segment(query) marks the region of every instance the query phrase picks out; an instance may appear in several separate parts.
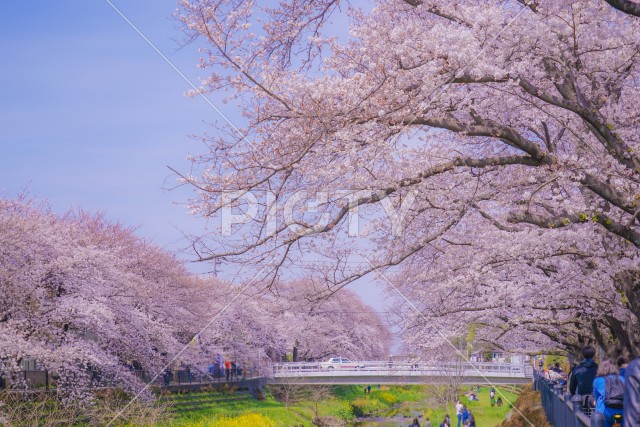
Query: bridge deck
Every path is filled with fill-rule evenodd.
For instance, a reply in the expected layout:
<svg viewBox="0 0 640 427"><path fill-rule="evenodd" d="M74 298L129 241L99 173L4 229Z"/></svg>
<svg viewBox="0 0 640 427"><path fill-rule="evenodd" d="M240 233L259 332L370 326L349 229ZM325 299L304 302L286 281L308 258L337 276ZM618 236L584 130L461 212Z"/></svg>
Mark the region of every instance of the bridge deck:
<svg viewBox="0 0 640 427"><path fill-rule="evenodd" d="M364 383L387 384L410 384L443 383L448 382L452 376L460 377L460 382L467 384L522 384L532 382L533 367L526 364L492 363L472 363L444 364L381 362L376 362L351 362L351 366L345 367L334 366L330 367L316 363L281 363L273 366L273 375L266 380L270 384L360 384Z"/></svg>

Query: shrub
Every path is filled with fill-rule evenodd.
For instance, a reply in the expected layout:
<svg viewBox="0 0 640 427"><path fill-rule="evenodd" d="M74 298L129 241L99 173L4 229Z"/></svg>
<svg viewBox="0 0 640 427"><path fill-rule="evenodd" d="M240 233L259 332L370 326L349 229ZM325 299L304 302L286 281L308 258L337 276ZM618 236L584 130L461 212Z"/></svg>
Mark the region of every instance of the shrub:
<svg viewBox="0 0 640 427"><path fill-rule="evenodd" d="M207 420L185 424L184 427L275 427L275 423L269 418L263 415L253 413L242 415L236 417L222 417L212 420Z"/></svg>
<svg viewBox="0 0 640 427"><path fill-rule="evenodd" d="M346 420L353 418L354 414L352 409L352 405L348 402L339 400L335 402L335 406L330 409L331 414L341 419Z"/></svg>
<svg viewBox="0 0 640 427"><path fill-rule="evenodd" d="M374 415L378 411L381 409L380 401L376 399L372 399L358 398L351 402L352 410L353 414L358 417Z"/></svg>
<svg viewBox="0 0 640 427"><path fill-rule="evenodd" d="M75 425L106 425L113 422L117 414L116 426L153 426L167 419L168 413L166 405L141 401L130 401L125 399L126 395L118 389L102 390L93 399L90 405L86 400L78 401L69 400L63 401L56 400L49 394L26 396L20 393L5 391L0 392L0 425L7 427L21 427L28 426L55 427Z"/></svg>
<svg viewBox="0 0 640 427"><path fill-rule="evenodd" d="M397 402L398 398L392 394L388 392L380 392L382 393L378 393L376 397L381 401L388 404L393 404Z"/></svg>

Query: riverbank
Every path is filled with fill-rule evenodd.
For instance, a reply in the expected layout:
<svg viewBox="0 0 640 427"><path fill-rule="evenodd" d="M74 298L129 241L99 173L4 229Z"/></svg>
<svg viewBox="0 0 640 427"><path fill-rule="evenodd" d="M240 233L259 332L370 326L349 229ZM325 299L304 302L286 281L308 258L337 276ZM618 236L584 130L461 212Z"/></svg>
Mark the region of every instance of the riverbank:
<svg viewBox="0 0 640 427"><path fill-rule="evenodd" d="M376 425L373 421L384 422L384 426L407 425L415 416L424 426L424 421L429 418L433 427L439 425L446 412L455 417L455 412L450 408L437 408L432 397L424 386L415 386L373 387L370 393L364 394L364 386L338 386L314 389L310 387L293 390L271 388L266 391L264 400L255 400L237 393L218 393L219 400L215 403L189 407L187 411L180 410L180 400L174 400L175 409L169 425L179 427L209 427L280 426L287 427L312 426L320 424L336 426L359 426ZM510 410L508 402L514 402L517 396L514 389L498 389L505 403L502 407L491 407L489 400L489 387L482 387L479 393L479 401L464 402L475 415L478 427L495 427L503 421ZM197 397L197 393L191 393L190 399ZM216 397L216 393L207 393L211 396Z"/></svg>
<svg viewBox="0 0 640 427"><path fill-rule="evenodd" d="M246 390L231 388L213 391L164 393L153 403L140 400L131 401L129 396L120 391L109 390L98 395L93 405L80 402L65 405L44 395L25 401L17 394L6 393L0 397L0 423L9 427L20 427L26 425L38 425L44 427L63 425L103 425L147 427L393 427L407 426L416 417L424 427L427 417L431 420L432 427L438 427L446 412L455 417L455 412L436 403L434 389L427 386L378 386L373 385L369 394L363 386L271 386L260 394L261 399L256 399ZM492 408L489 403L489 386L484 386L479 392L479 401L465 402L476 417L477 427L495 427L504 419L509 411L509 402L513 402L519 389L498 388L498 395L502 395L505 406Z"/></svg>
<svg viewBox="0 0 640 427"><path fill-rule="evenodd" d="M528 427L532 425L539 427L552 427L548 422L543 408L541 402L540 393L533 390L531 385L524 386L514 405L518 409L513 411L500 425L500 427Z"/></svg>

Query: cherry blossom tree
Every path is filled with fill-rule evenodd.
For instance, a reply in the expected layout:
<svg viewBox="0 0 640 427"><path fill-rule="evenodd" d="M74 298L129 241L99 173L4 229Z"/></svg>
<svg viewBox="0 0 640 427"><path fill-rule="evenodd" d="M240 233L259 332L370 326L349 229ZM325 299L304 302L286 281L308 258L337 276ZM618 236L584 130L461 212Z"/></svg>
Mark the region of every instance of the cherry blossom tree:
<svg viewBox="0 0 640 427"><path fill-rule="evenodd" d="M201 366L211 362L212 356L218 353L265 372L271 363L281 361L297 346L299 358L305 360L320 360L332 355L339 355L359 360L375 360L388 355L391 343L390 332L380 317L354 293L346 290L330 298L325 288L308 280L278 283L276 293L260 293L260 286L247 290L237 302L227 307L211 326L202 332L198 338L198 344L183 358L193 365ZM229 299L223 295L233 295L239 291L235 286L223 282L211 287L215 297L208 297L207 308L204 312L216 314Z"/></svg>
<svg viewBox="0 0 640 427"><path fill-rule="evenodd" d="M202 291L188 301L192 311L198 315L189 332L190 336L199 335L181 357L180 362L196 367L204 367L214 362L215 355L220 354L226 360L233 360L244 369L258 369L264 373L274 355L284 353L284 339L280 332L278 319L272 303L253 287L245 288L210 277L193 279Z"/></svg>
<svg viewBox="0 0 640 427"><path fill-rule="evenodd" d="M188 272L176 257L135 236L131 229L107 221L101 216L74 211L61 216L26 201L0 199L0 336L4 344L0 352L0 373L13 387L20 386L21 362L34 358L38 368L52 372L60 396L87 399L95 385L115 384L135 393L143 388L142 380L131 367L141 367L151 378L162 371L170 361L197 369L207 367L218 353L236 360L241 367L264 369L275 355L284 354L287 345L297 339L305 343L305 352L315 357L321 351L343 351L350 356L373 357L388 351L388 333L376 315L353 294L346 293L343 299L332 300L328 305L339 312L330 315L314 312L301 290L311 293L313 288L292 287L292 292L279 298L255 292L259 287L231 284L212 277L197 277Z"/></svg>
<svg viewBox="0 0 640 427"><path fill-rule="evenodd" d="M388 356L391 343L390 332L378 314L369 306L363 303L357 295L351 291L345 289L333 297L324 284L319 285L310 280L300 280L280 284L272 305L282 335L285 339L287 350L297 346L299 351L299 357L306 360L318 360L337 355L351 358L355 360L378 360Z"/></svg>
<svg viewBox="0 0 640 427"><path fill-rule="evenodd" d="M246 121L241 129L224 128L213 136L202 136L209 150L194 160L194 172L180 176L197 190L191 208L206 217L253 205L259 206L234 234L216 232L194 238L194 247L201 259L272 266L272 283L303 257L318 261L307 264L307 271L327 279L335 290L370 273L380 273L392 266L401 266L401 277L433 308L434 298L457 297L468 310L459 322L482 321L489 339L532 351L552 345L575 346L583 334L591 338L613 325L606 317L622 322L635 309L615 285L637 262L640 234L638 219L640 159L638 155L638 62L640 21L600 0L550 0L507 2L496 0L389 0L377 2L368 12L336 0L292 1L269 7L268 2L233 0L184 0L179 15L189 36L205 41L200 66L211 73L202 81L201 94L225 91L241 108ZM333 34L326 24L340 13L349 16L349 35ZM352 243L354 212L368 219L357 243ZM422 275L432 262L440 267L440 277ZM486 315L479 320L468 314L479 307ZM555 300L540 298L547 289L558 294ZM632 2L609 1L613 6L633 6ZM449 318L439 328L450 333ZM515 339L526 329L526 343ZM583 320L571 322L582 311Z"/></svg>
<svg viewBox="0 0 640 427"><path fill-rule="evenodd" d="M40 369L49 369L56 377L57 391L81 396L96 381L113 380L131 391L139 385L139 380L125 364L135 361L150 372L162 370L163 353L173 352L179 344L180 330L187 330L189 322L188 312L174 303L184 292L178 284L187 273L181 264L172 256L133 236L132 231L120 225L107 223L100 215L92 216L82 212L68 214L62 217L20 201L0 200L0 295L0 335L4 344L0 353L2 375L10 376L17 371L22 360L26 358L35 359Z"/></svg>
<svg viewBox="0 0 640 427"><path fill-rule="evenodd" d="M554 352L561 351L577 355L584 344L595 342L606 348L616 340L635 353L639 319L628 296L633 296L638 292L622 287L634 282L619 276L633 269L628 247L608 245L610 239L606 235L584 241L581 235L565 230L544 231L551 234L543 250L538 249L538 239L532 240L522 233L497 231L511 247L507 254L501 248L484 244L489 236L485 234L450 236L457 246L429 261L429 267L417 274L408 267L394 279L401 290L415 300L420 312L405 319L405 341L414 349L426 353L455 336L466 336L470 325L474 325L476 345L485 342L491 347L515 353ZM472 259L462 257L471 245L477 249ZM595 237L600 233L593 223Z"/></svg>

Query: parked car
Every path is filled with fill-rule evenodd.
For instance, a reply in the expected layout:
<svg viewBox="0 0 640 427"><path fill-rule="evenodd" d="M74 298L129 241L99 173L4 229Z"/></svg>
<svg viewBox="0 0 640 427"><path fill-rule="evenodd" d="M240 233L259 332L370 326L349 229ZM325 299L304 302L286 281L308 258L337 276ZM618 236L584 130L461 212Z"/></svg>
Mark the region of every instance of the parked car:
<svg viewBox="0 0 640 427"><path fill-rule="evenodd" d="M347 370L352 369L359 369L364 368L364 365L353 362L346 358L340 357L333 357L335 358L330 358L326 361L319 364L321 368L326 370L341 369Z"/></svg>

